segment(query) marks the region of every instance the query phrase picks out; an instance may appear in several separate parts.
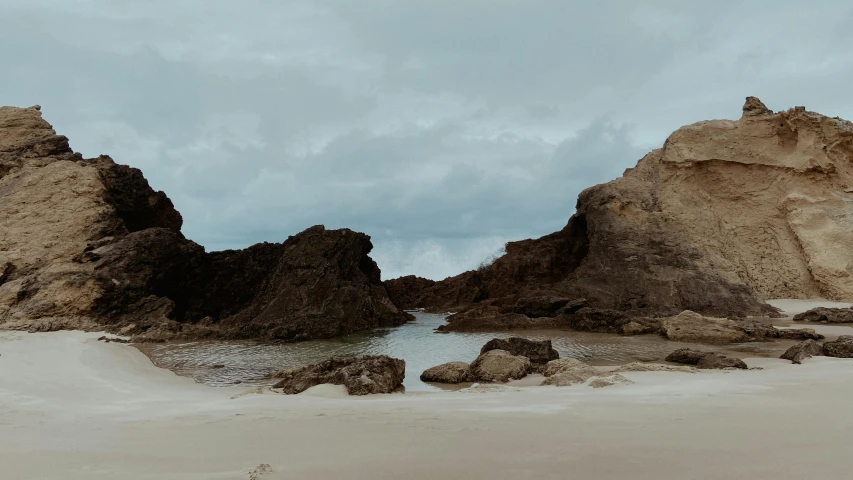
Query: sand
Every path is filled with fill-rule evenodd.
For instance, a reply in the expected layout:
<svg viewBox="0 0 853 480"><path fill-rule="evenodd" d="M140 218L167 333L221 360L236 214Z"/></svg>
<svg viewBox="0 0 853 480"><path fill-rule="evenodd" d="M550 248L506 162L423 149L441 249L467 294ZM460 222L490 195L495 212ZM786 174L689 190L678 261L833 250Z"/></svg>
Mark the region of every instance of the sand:
<svg viewBox="0 0 853 480"><path fill-rule="evenodd" d="M340 387L320 386L293 397L237 387L211 388L153 366L146 356L128 345L95 341L99 334L76 332L34 333L0 332L0 477L4 479L250 479L476 479L760 479L850 479L853 466L848 445L853 418L848 409L853 394L853 360L816 357L796 366L778 359L745 359L749 365L762 370L688 373L647 372L623 373L636 383L603 388L522 386L475 388L452 392L347 397Z"/></svg>

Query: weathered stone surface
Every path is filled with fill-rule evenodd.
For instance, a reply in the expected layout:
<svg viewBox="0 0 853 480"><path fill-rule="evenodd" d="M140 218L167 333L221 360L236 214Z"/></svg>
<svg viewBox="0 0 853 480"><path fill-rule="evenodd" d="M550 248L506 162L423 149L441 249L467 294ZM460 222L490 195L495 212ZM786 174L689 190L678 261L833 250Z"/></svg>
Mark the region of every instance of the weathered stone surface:
<svg viewBox="0 0 853 480"><path fill-rule="evenodd" d="M687 348L681 348L673 352L664 359L669 362L686 364L691 365L697 365L703 356L704 356L712 352L707 352L699 351Z"/></svg>
<svg viewBox="0 0 853 480"><path fill-rule="evenodd" d="M823 347L813 340L809 339L791 347L779 357L782 359L790 360L795 364L801 364L803 360L810 358L814 356L823 354Z"/></svg>
<svg viewBox="0 0 853 480"><path fill-rule="evenodd" d="M728 369L732 368L741 369L748 369L747 365L741 360L737 358L732 358L713 353L709 353L701 357L696 366L699 369Z"/></svg>
<svg viewBox="0 0 853 480"><path fill-rule="evenodd" d="M543 375L547 377L565 373L575 375L581 383L590 377L596 375L597 371L592 367L582 361L572 358L563 358L561 359L553 360L547 363L543 371Z"/></svg>
<svg viewBox="0 0 853 480"><path fill-rule="evenodd" d="M824 355L831 357L844 358L853 358L853 336L847 335L837 337L839 338L835 341L824 343L823 348Z"/></svg>
<svg viewBox="0 0 853 480"><path fill-rule="evenodd" d="M480 353L482 354L492 350L503 350L508 352L513 355L527 357L532 363L539 364L543 364L559 358L559 353L553 348L550 340L536 341L518 337L514 337L506 339L493 339L486 343L481 349Z"/></svg>
<svg viewBox="0 0 853 480"><path fill-rule="evenodd" d="M350 395L362 395L380 393L390 393L401 386L405 376L405 361L383 355L378 356L346 357L334 357L320 363L282 371L275 373L271 377L282 379L271 388L281 388L285 394L298 394L316 385L327 384L344 385Z"/></svg>
<svg viewBox="0 0 853 480"><path fill-rule="evenodd" d="M770 111L757 98L748 98L741 119L704 121L683 127L672 134L660 149L654 150L616 180L586 189L579 196L576 212L563 230L537 239L508 243L505 254L484 268L421 287L420 293L407 292L417 307L459 310L476 302L529 297L541 290L558 297L587 299L593 308L618 310L634 316L663 317L689 310L708 316L744 316L776 313L761 298L824 298L853 301L853 277L848 270L853 254L853 123L796 108L779 112Z"/></svg>
<svg viewBox="0 0 853 480"><path fill-rule="evenodd" d="M106 156L86 160L69 148L67 138L57 135L36 108L25 109L2 107L0 111L0 329L45 330L71 328L105 328L116 332L133 324L128 334L140 341L161 341L173 338L248 337L293 340L330 337L376 327L398 325L412 317L398 310L388 297L377 266L368 255L372 247L369 236L345 229L327 230L321 226L312 227L280 244L262 243L243 250L208 253L180 233L182 218L164 192L153 191L139 170L118 164Z"/></svg>
<svg viewBox="0 0 853 480"><path fill-rule="evenodd" d="M546 296L540 296L524 297L517 300L515 304L511 307L512 313L522 314L531 318L548 317L553 317L572 301L570 298L544 295Z"/></svg>
<svg viewBox="0 0 853 480"><path fill-rule="evenodd" d="M527 375L531 365L530 361L527 357L515 356L503 350L491 350L480 355L470 366L470 372L472 380L476 381L497 382L506 382L510 380L520 379Z"/></svg>
<svg viewBox="0 0 853 480"><path fill-rule="evenodd" d="M834 308L818 307L796 315L792 318L796 322L810 322L833 323L853 323L853 308Z"/></svg>
<svg viewBox="0 0 853 480"><path fill-rule="evenodd" d="M627 378L621 375L617 374L613 374L611 375L603 376L595 378L588 383L589 386L593 388L601 388L621 384L633 384L634 382Z"/></svg>
<svg viewBox="0 0 853 480"><path fill-rule="evenodd" d="M675 316L664 319L661 326L662 333L670 340L684 342L715 343L734 343L747 341L749 338L736 322L730 319L705 317L692 311L685 311Z"/></svg>
<svg viewBox="0 0 853 480"><path fill-rule="evenodd" d="M510 313L502 313L497 306L486 304L476 304L448 317L447 324L439 326L437 330L441 332L459 331L463 332L484 331L494 331L520 329L546 328L554 323L552 318L540 318L532 319L522 314Z"/></svg>
<svg viewBox="0 0 853 480"><path fill-rule="evenodd" d="M430 382L450 384L456 384L471 381L470 366L467 362L456 361L458 362L450 362L433 367L426 370L421 374L420 379L425 382Z"/></svg>
<svg viewBox="0 0 853 480"><path fill-rule="evenodd" d="M612 373L631 372L671 372L694 373L696 369L689 366L678 366L663 364L635 362L623 365L613 370ZM677 362L680 363L689 363L687 362ZM696 362L698 364L698 358Z"/></svg>

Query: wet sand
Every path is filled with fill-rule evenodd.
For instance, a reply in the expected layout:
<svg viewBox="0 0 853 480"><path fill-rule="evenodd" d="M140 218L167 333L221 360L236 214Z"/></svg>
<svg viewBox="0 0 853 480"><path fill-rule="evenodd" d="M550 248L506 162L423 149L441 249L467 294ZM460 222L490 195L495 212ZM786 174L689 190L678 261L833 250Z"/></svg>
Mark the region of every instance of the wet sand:
<svg viewBox="0 0 853 480"><path fill-rule="evenodd" d="M346 396L338 386L318 386L298 396L262 393L250 388L212 388L154 366L146 356L130 346L96 341L98 334L75 332L39 333L0 332L0 479L246 479L259 464L269 464L273 471L257 479L566 479L700 479L741 478L758 479L849 478L853 460L847 452L853 417L849 415L849 400L853 394L853 361L818 357L799 365L771 358L746 358L748 364L763 370L686 373L643 372L624 374L637 383L596 389L581 385L572 387L493 387L456 392L391 394L355 398Z"/></svg>

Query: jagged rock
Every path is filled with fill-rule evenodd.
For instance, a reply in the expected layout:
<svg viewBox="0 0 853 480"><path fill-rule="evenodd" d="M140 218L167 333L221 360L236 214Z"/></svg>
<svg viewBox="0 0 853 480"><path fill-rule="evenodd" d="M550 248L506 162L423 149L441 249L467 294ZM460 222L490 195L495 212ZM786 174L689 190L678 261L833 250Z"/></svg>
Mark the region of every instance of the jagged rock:
<svg viewBox="0 0 853 480"><path fill-rule="evenodd" d="M735 358L730 358L720 354L710 353L701 357L696 366L699 369L727 369L731 368L742 369L748 369L747 365L741 359Z"/></svg>
<svg viewBox="0 0 853 480"><path fill-rule="evenodd" d="M791 360L795 364L801 364L802 361L813 356L823 354L823 347L813 340L809 339L791 347L780 356L781 359Z"/></svg>
<svg viewBox="0 0 853 480"><path fill-rule="evenodd" d="M635 362L623 365L612 371L613 373L630 372L673 372L694 373L696 369L689 366L678 366L653 363L648 363ZM688 362L677 362L680 363L690 363ZM700 360L697 358L696 363Z"/></svg>
<svg viewBox="0 0 853 480"><path fill-rule="evenodd" d="M702 358L711 352L704 352L686 348L681 348L673 352L666 357L664 361L692 365L697 365Z"/></svg>
<svg viewBox="0 0 853 480"><path fill-rule="evenodd" d="M796 315L792 318L796 322L811 322L834 323L853 323L853 308L834 308L818 307Z"/></svg>
<svg viewBox="0 0 853 480"><path fill-rule="evenodd" d="M455 384L467 382L471 380L470 369L469 363L458 361L443 364L427 369L421 374L420 379L425 382L430 382L450 384Z"/></svg>
<svg viewBox="0 0 853 480"><path fill-rule="evenodd" d="M682 342L715 343L737 343L746 341L750 338L737 323L731 319L706 317L691 311L685 311L675 316L664 319L661 325L661 331L670 340Z"/></svg>
<svg viewBox="0 0 853 480"><path fill-rule="evenodd" d="M412 318L392 304L380 279L380 270L368 255L372 247L369 236L344 229L331 231L317 225L281 243L262 243L243 250L208 253L180 233L182 218L164 192L153 191L139 170L118 164L106 156L86 160L71 150L67 139L56 134L37 108L24 109L1 107L0 116L0 328L44 331L69 328L98 329L134 336L134 341L162 341L175 338L248 337L293 340L330 337L381 326L396 326Z"/></svg>
<svg viewBox="0 0 853 480"><path fill-rule="evenodd" d="M552 318L542 318L532 319L522 314L510 313L502 313L497 306L485 304L475 304L462 311L447 317L447 324L439 326L437 330L441 332L459 331L463 332L484 331L494 331L518 329L525 329L546 328L554 323Z"/></svg>
<svg viewBox="0 0 853 480"><path fill-rule="evenodd" d="M282 388L284 394L298 394L316 385L325 384L344 385L350 395L362 395L380 393L391 393L402 385L405 375L405 361L387 356L378 356L346 357L334 357L317 364L281 371L273 374L272 378L282 379L271 388Z"/></svg>
<svg viewBox="0 0 853 480"><path fill-rule="evenodd" d="M487 267L420 287L420 292L408 292L419 306L459 310L477 302L526 297L543 289L556 296L587 299L592 308L618 310L639 317L665 317L689 310L708 316L779 315L762 298L826 298L849 301L853 295L853 276L846 270L853 257L853 147L853 123L796 108L773 113L756 98L748 98L740 119L704 121L683 127L672 134L660 149L652 151L616 180L584 190L579 197L575 213L564 229L538 239L507 243L506 253Z"/></svg>
<svg viewBox="0 0 853 480"><path fill-rule="evenodd" d="M515 356L503 350L491 350L480 355L470 366L470 373L473 381L499 382L506 382L510 380L520 379L527 375L531 365L530 361L527 357L519 356Z"/></svg>
<svg viewBox="0 0 853 480"><path fill-rule="evenodd" d="M553 348L550 340L535 341L517 337L513 337L506 339L493 339L486 343L481 349L480 353L482 354L492 350L501 350L506 351L513 355L527 357L533 364L544 364L559 358L559 353Z"/></svg>
<svg viewBox="0 0 853 480"><path fill-rule="evenodd" d="M835 341L824 343L823 348L824 355L831 357L844 358L853 358L853 336L847 335L842 335Z"/></svg>

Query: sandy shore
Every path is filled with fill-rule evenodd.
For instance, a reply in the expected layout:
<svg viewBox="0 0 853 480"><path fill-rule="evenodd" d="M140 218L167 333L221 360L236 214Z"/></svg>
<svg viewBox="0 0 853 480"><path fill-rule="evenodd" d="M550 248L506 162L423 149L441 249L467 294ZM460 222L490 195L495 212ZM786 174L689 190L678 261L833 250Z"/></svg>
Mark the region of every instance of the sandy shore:
<svg viewBox="0 0 853 480"><path fill-rule="evenodd" d="M145 355L128 345L97 343L98 334L71 332L33 334L0 331L0 479L246 479L259 464L269 464L273 472L256 477L263 480L288 479L699 479L742 478L757 479L850 478L853 461L847 450L853 419L848 410L853 393L853 361L818 357L797 366L777 359L747 359L748 365L764 369L730 372L672 373L648 372L624 374L637 383L594 390L588 387L506 387L495 390L346 397L338 387L320 386L298 396L253 393L252 389L207 387L153 366Z"/></svg>

